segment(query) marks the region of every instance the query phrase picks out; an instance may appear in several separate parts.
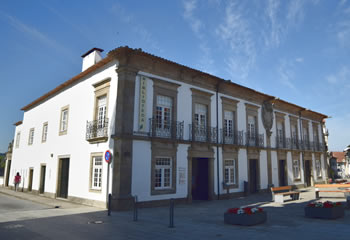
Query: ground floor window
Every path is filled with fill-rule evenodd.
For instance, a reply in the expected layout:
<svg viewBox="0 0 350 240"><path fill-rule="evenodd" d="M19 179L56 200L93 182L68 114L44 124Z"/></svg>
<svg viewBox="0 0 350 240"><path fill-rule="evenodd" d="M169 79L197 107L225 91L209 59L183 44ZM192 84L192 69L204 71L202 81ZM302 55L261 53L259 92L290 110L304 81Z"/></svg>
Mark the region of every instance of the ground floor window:
<svg viewBox="0 0 350 240"><path fill-rule="evenodd" d="M300 179L300 164L299 160L293 160L293 171L294 179Z"/></svg>
<svg viewBox="0 0 350 240"><path fill-rule="evenodd" d="M318 158L315 162L316 171L316 175L318 178L322 177L321 167L321 163L319 159Z"/></svg>
<svg viewBox="0 0 350 240"><path fill-rule="evenodd" d="M168 189L172 187L172 159L168 157L158 157L156 158L155 171L155 189Z"/></svg>
<svg viewBox="0 0 350 240"><path fill-rule="evenodd" d="M232 185L236 183L235 176L235 161L233 160L224 160L225 165L224 166L224 176L225 180L224 180L226 185Z"/></svg>
<svg viewBox="0 0 350 240"><path fill-rule="evenodd" d="M92 173L91 180L92 180L91 185L91 189L96 190L101 190L102 188L102 156L93 156L92 159L92 168L91 175Z"/></svg>

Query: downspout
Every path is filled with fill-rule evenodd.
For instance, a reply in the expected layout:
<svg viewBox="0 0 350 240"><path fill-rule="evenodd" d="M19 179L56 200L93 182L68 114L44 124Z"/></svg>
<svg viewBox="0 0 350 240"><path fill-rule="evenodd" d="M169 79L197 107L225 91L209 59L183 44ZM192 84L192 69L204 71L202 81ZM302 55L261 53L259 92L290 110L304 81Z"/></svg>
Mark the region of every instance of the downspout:
<svg viewBox="0 0 350 240"><path fill-rule="evenodd" d="M301 137L300 139L304 141L305 140L304 137L302 125L301 120L301 112L305 110L305 109L301 110L299 112L299 121L300 131ZM305 166L304 151L305 150L300 151L302 152L302 159L303 169L304 185L305 187L306 181L306 177Z"/></svg>
<svg viewBox="0 0 350 240"><path fill-rule="evenodd" d="M218 94L220 82L219 82L216 87L216 124L217 132L216 141L216 145L217 163L217 187L218 193L217 198L219 201L220 197L220 188L219 167L219 122L218 105Z"/></svg>

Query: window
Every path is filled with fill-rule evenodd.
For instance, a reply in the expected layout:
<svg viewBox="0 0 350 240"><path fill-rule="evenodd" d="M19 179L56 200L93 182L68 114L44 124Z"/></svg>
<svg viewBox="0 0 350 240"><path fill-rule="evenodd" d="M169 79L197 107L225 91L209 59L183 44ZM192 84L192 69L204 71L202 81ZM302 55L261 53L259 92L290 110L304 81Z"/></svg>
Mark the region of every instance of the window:
<svg viewBox="0 0 350 240"><path fill-rule="evenodd" d="M278 143L282 145L284 141L284 137L283 124L282 122L277 122L277 139Z"/></svg>
<svg viewBox="0 0 350 240"><path fill-rule="evenodd" d="M102 165L103 161L102 160L102 156L93 156L92 159L92 174L91 178L92 180L91 189L96 190L101 190L102 188Z"/></svg>
<svg viewBox="0 0 350 240"><path fill-rule="evenodd" d="M48 123L47 122L43 124L42 137L42 142L46 142L47 138L48 127Z"/></svg>
<svg viewBox="0 0 350 240"><path fill-rule="evenodd" d="M156 125L157 129L169 130L169 132L171 127L172 113L172 104L173 106L172 100L170 97L158 95L157 97L156 114Z"/></svg>
<svg viewBox="0 0 350 240"><path fill-rule="evenodd" d="M20 132L18 132L16 136L16 142L15 147L18 148L19 147L20 139Z"/></svg>
<svg viewBox="0 0 350 240"><path fill-rule="evenodd" d="M69 107L68 106L61 108L61 116L60 123L59 134L62 135L67 134L68 124Z"/></svg>
<svg viewBox="0 0 350 240"><path fill-rule="evenodd" d="M248 136L249 144L251 145L253 144L254 146L256 139L256 130L255 121L255 117L251 116L248 116Z"/></svg>
<svg viewBox="0 0 350 240"><path fill-rule="evenodd" d="M293 160L293 169L294 179L300 179L300 173L299 160Z"/></svg>
<svg viewBox="0 0 350 240"><path fill-rule="evenodd" d="M318 178L322 177L321 167L321 163L319 159L317 159L316 161L315 159L316 174Z"/></svg>
<svg viewBox="0 0 350 240"><path fill-rule="evenodd" d="M156 157L155 172L155 189L166 189L171 188L172 184L172 167L171 158L163 157L158 157L157 159Z"/></svg>
<svg viewBox="0 0 350 240"><path fill-rule="evenodd" d="M292 126L291 124L291 132L292 142L294 149L297 145L297 126L293 124Z"/></svg>
<svg viewBox="0 0 350 240"><path fill-rule="evenodd" d="M195 104L195 116L194 114L195 125L201 128L205 128L207 125L207 106L202 104Z"/></svg>
<svg viewBox="0 0 350 240"><path fill-rule="evenodd" d="M233 137L234 127L234 112L230 111L224 111L224 136L227 137Z"/></svg>
<svg viewBox="0 0 350 240"><path fill-rule="evenodd" d="M230 185L232 185L236 183L235 176L235 161L233 160L225 160L225 168L224 172L225 184Z"/></svg>
<svg viewBox="0 0 350 240"><path fill-rule="evenodd" d="M28 145L32 145L34 140L34 128L31 128L29 132Z"/></svg>

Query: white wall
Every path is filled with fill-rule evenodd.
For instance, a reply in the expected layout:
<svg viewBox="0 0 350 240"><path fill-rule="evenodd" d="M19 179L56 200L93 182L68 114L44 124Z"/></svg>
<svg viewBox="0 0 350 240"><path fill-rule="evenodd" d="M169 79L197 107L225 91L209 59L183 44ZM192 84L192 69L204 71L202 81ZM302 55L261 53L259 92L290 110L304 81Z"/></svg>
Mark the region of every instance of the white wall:
<svg viewBox="0 0 350 240"><path fill-rule="evenodd" d="M117 85L116 62L111 62L94 73L83 78L78 83L73 85L24 113L23 124L16 128L15 137L17 131L21 131L20 148L14 147L12 159L11 172L10 179L13 179L14 175L18 170L22 175L24 187L28 187L28 182L29 168L34 168L33 184L32 186L33 190L39 190L40 164L46 164L46 171L45 192L56 193L56 189L58 169L58 161L60 156L70 156L68 195L76 197L101 201L105 201L106 197L107 175L107 163L103 160L102 185L102 191L98 193L89 191L90 167L90 154L97 152L104 152L109 149L113 154L113 141L109 138L108 142L96 144L91 144L85 140L86 128L86 123L93 120L94 106L95 96L93 84L110 77L109 106L108 111L109 125L108 134L110 135L114 133L115 105L116 101ZM59 131L61 108L69 104L68 130L66 135L59 136ZM48 122L47 142L41 143L43 122ZM28 137L30 128L35 128L34 141L33 145L28 145ZM12 180L9 185L13 185Z"/></svg>

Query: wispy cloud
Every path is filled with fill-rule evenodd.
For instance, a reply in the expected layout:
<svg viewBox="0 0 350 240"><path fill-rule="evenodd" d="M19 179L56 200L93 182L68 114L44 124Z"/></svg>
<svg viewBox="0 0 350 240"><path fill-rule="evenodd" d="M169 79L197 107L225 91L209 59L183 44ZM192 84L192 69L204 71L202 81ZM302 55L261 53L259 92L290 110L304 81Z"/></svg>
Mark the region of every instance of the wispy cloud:
<svg viewBox="0 0 350 240"><path fill-rule="evenodd" d="M292 61L281 60L278 69L278 73L282 84L286 86L290 89L294 91L297 91L297 89L293 83L295 76L294 69L294 65Z"/></svg>
<svg viewBox="0 0 350 240"><path fill-rule="evenodd" d="M205 27L204 23L197 17L196 18L195 12L197 9L197 0L186 0L188 1L183 1L183 10L184 8L183 16L186 21L189 25L192 31L196 37L199 41L199 50L201 51L202 55L200 56L198 64L199 64L199 68L206 72L210 73L215 75L215 71L213 67L214 62L212 57L211 54L211 49L209 46L204 29Z"/></svg>
<svg viewBox="0 0 350 240"><path fill-rule="evenodd" d="M42 44L51 49L53 49L58 52L65 54L71 58L69 59L74 59L70 51L65 47L59 43L55 40L51 38L44 33L38 30L34 27L26 24L21 21L15 17L2 12L0 12L0 14L4 16L12 27L16 29L18 31L24 34L28 37L40 42Z"/></svg>
<svg viewBox="0 0 350 240"><path fill-rule="evenodd" d="M302 22L304 18L304 5L305 1L301 0L292 0L294 1L290 1L290 3L288 7L287 18L289 25L296 25Z"/></svg>
<svg viewBox="0 0 350 240"><path fill-rule="evenodd" d="M152 33L143 25L138 22L133 14L129 12L123 7L120 4L116 3L111 7L111 12L121 20L121 21L130 26L130 30L137 34L145 43L153 49L161 53L163 52L158 42L154 37Z"/></svg>
<svg viewBox="0 0 350 240"><path fill-rule="evenodd" d="M305 62L303 61L305 60L301 57L299 57L294 60L299 63Z"/></svg>
<svg viewBox="0 0 350 240"><path fill-rule="evenodd" d="M265 43L267 47L276 46L280 45L281 37L282 33L283 35L283 30L281 22L278 19L277 13L279 12L280 6L280 1L278 0L269 0L266 7L265 12L268 19L266 23L266 32L264 32L265 36Z"/></svg>
<svg viewBox="0 0 350 240"><path fill-rule="evenodd" d="M326 78L326 81L331 84L337 84L337 86L341 87L348 86L348 82L350 81L350 68L346 66L342 66L336 73L328 75Z"/></svg>
<svg viewBox="0 0 350 240"><path fill-rule="evenodd" d="M256 57L256 48L250 28L249 23L243 16L243 8L239 6L236 2L232 1L226 6L224 20L221 24L219 24L216 30L216 34L221 38L228 47L229 51L229 57L225 60L227 67L228 74L230 75L233 80L237 80L241 82L245 82L251 68L254 65Z"/></svg>

